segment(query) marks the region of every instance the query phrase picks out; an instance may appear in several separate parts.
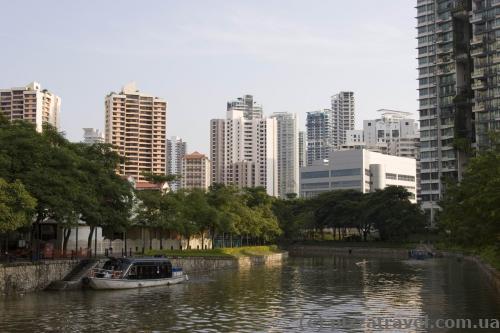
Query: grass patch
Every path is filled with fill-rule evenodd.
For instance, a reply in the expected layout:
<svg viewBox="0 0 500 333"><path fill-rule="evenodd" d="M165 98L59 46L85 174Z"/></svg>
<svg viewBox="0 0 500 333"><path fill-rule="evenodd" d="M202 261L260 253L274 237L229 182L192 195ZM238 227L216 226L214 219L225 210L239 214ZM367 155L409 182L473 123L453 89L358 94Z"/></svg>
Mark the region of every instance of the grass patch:
<svg viewBox="0 0 500 333"><path fill-rule="evenodd" d="M500 271L500 251L497 247L491 246L489 246L479 251L478 250L478 254L481 259L486 262L499 271Z"/></svg>
<svg viewBox="0 0 500 333"><path fill-rule="evenodd" d="M283 252L279 250L275 244L270 246L255 246L232 248L219 248L207 250L150 250L145 253L147 256L162 255L169 257L223 257L234 258L250 256L259 256L268 255L276 253L280 253Z"/></svg>

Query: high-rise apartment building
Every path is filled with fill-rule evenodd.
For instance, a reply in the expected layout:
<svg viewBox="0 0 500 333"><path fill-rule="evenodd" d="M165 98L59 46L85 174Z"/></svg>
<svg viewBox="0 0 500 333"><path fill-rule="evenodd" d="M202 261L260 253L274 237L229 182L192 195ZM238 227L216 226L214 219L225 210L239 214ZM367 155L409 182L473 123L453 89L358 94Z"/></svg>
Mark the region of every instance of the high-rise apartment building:
<svg viewBox="0 0 500 333"><path fill-rule="evenodd" d="M99 129L89 128L83 128L84 132L83 141L83 143L92 145L90 144L104 143L104 135Z"/></svg>
<svg viewBox="0 0 500 333"><path fill-rule="evenodd" d="M205 155L196 151L191 154L186 154L182 157L181 162L181 189L199 189L208 190L211 183L210 176L211 173L210 168L210 161Z"/></svg>
<svg viewBox="0 0 500 333"><path fill-rule="evenodd" d="M181 175L181 162L183 157L187 152L187 143L180 138L181 137L173 136L169 139L167 139L167 150L166 155L167 159L166 163L167 171L167 175ZM171 190L175 191L179 188L180 184L180 180L170 182Z"/></svg>
<svg viewBox="0 0 500 333"><path fill-rule="evenodd" d="M500 47L499 42L500 21L498 17L500 2L496 0L417 0L419 106L420 120L422 203L424 209L432 221L444 189L443 181L447 179L460 180L472 146L481 149L489 147L488 131L500 129L500 122L498 116L500 112L500 102L498 72Z"/></svg>
<svg viewBox="0 0 500 333"><path fill-rule="evenodd" d="M411 118L411 113L407 112L383 109L378 110L381 114L381 118L370 120L363 120L363 135L366 146L373 147L381 145L386 146L392 142L396 141L400 138L414 137L414 136L418 135L418 124L415 120Z"/></svg>
<svg viewBox="0 0 500 333"><path fill-rule="evenodd" d="M325 109L317 111L307 112L306 122L307 138L307 165L312 165L313 161L327 159L334 146L333 127L333 117L331 109Z"/></svg>
<svg viewBox="0 0 500 333"><path fill-rule="evenodd" d="M243 108L236 108L230 101L226 114L226 119L211 119L210 136L210 155L212 159L212 183L222 183L228 185L235 185L239 187L255 187L260 186L265 187L268 194L274 196L278 195L277 156L277 120L272 118L256 117L256 113L252 112L253 116L250 117L248 111ZM252 105L256 105L252 99ZM261 115L262 110L259 106Z"/></svg>
<svg viewBox="0 0 500 333"><path fill-rule="evenodd" d="M224 173L225 157L225 119L212 119L210 122L210 149L211 171L211 180L212 184L224 184L224 180L225 176Z"/></svg>
<svg viewBox="0 0 500 333"><path fill-rule="evenodd" d="M298 195L299 189L299 151L298 122L296 114L284 112L276 112L270 117L276 119L277 129L277 140L278 188L278 195L282 198L286 198L288 194L294 194Z"/></svg>
<svg viewBox="0 0 500 333"><path fill-rule="evenodd" d="M473 107L476 141L478 149L489 149L491 144L489 137L489 132L500 130L500 15L500 0L474 0L472 3L472 10L470 14L470 22L472 26L471 54L473 67L472 80L472 89L474 93L474 103Z"/></svg>
<svg viewBox="0 0 500 333"><path fill-rule="evenodd" d="M242 111L245 119L249 120L254 119L258 119L263 117L263 111L262 106L254 101L252 95L245 95L242 97L240 97L232 101L227 102L227 111L233 110Z"/></svg>
<svg viewBox="0 0 500 333"><path fill-rule="evenodd" d="M355 123L354 122L355 109L354 104L354 93L343 91L331 97L331 109L324 109L307 113L306 123L307 135L307 165L312 165L313 161L327 159L333 150L339 150L347 141L347 137L348 131L354 130Z"/></svg>
<svg viewBox="0 0 500 333"><path fill-rule="evenodd" d="M35 81L23 87L18 87L0 90L0 113L4 115L9 121L20 120L24 120L35 124L36 130L41 132L45 122L59 129L59 118L61 103L61 99L57 96L45 89L42 90L41 85Z"/></svg>
<svg viewBox="0 0 500 333"><path fill-rule="evenodd" d="M105 123L105 142L113 145L120 156L125 158L124 162L120 164L118 173L123 176L131 176L138 182L144 182L143 173L166 174L166 116L167 102L163 99L138 91L134 83L129 83L118 93L113 92L107 95L105 99L106 118Z"/></svg>
<svg viewBox="0 0 500 333"><path fill-rule="evenodd" d="M355 124L355 101L353 92L343 91L331 97L332 122L333 138L334 149L337 149L346 142L346 131L350 130L354 130Z"/></svg>
<svg viewBox="0 0 500 333"><path fill-rule="evenodd" d="M299 131L299 167L302 167L307 165L307 135L305 131Z"/></svg>

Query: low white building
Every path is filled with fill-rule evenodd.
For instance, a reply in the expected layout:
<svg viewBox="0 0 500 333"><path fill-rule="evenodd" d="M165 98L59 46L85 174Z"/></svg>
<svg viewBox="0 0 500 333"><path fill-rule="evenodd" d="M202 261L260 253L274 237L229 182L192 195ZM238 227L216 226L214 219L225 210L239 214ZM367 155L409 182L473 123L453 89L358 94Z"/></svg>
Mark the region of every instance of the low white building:
<svg viewBox="0 0 500 333"><path fill-rule="evenodd" d="M183 249L208 249L212 247L211 239L209 234L205 234L203 238L199 235L193 235L189 241L184 237L173 231L163 230L156 228L142 228L138 226L132 226L124 233L103 233L101 226L94 229L90 251L93 254L103 255L107 250L110 254L119 256L125 253L128 255L150 250L170 249L174 250ZM88 255L89 251L87 247L89 234L91 230L89 226L81 223L78 228L73 227L67 242L67 257L77 253L79 257ZM55 224L48 224L42 230L42 234L45 230L45 238L47 243L52 243L55 250L61 250L63 245L63 230ZM47 257L51 257L50 253Z"/></svg>
<svg viewBox="0 0 500 333"><path fill-rule="evenodd" d="M416 175L416 160L412 158L393 156L370 151L363 149L354 149L356 150L335 151L331 153L329 160L323 160L315 161L313 165L304 167L300 169L300 196L306 198L310 198L324 192L340 189L354 189L366 193L392 185L405 187L412 194L410 200L416 203L416 190L417 186Z"/></svg>

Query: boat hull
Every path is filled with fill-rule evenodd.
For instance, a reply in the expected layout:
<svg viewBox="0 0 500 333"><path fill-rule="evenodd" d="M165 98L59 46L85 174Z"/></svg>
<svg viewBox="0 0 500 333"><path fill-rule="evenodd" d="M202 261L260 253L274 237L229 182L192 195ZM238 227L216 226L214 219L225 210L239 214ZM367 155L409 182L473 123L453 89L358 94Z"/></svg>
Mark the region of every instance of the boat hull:
<svg viewBox="0 0 500 333"><path fill-rule="evenodd" d="M123 289L127 289L140 288L160 286L167 285L177 284L187 280L187 275L184 274L182 275L170 278L158 279L136 280L130 279L123 279L101 278L89 278L89 286L94 289L98 290Z"/></svg>

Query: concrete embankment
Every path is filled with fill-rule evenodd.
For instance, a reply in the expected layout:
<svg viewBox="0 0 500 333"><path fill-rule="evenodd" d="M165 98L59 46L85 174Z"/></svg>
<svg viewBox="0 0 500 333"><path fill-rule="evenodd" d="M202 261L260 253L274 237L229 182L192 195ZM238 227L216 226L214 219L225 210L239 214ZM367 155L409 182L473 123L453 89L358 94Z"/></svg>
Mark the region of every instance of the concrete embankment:
<svg viewBox="0 0 500 333"><path fill-rule="evenodd" d="M0 263L0 295L19 294L45 289L53 282L62 280L70 274L75 267L81 263L77 260L52 260L35 263L13 263L2 265ZM237 258L225 257L178 257L170 258L174 266L182 267L186 273L199 273L225 269L228 269L279 262L288 257L288 252L282 252L263 256L241 257Z"/></svg>
<svg viewBox="0 0 500 333"><path fill-rule="evenodd" d="M454 252L440 252L444 257L451 258L458 260L462 260L469 261L475 263L482 272L488 282L496 289L499 294L500 292L500 272L496 269L490 265L486 263L480 258L476 256L469 256Z"/></svg>
<svg viewBox="0 0 500 333"><path fill-rule="evenodd" d="M51 260L32 263L18 263L0 264L0 295L13 294L18 294L45 289L52 281L61 280L75 267L79 264L79 260Z"/></svg>
<svg viewBox="0 0 500 333"><path fill-rule="evenodd" d="M400 248L385 248L363 247L355 247L357 246L349 247L343 246L339 247L329 246L299 245L294 245L287 248L287 250L291 256L320 256L343 255L348 255L358 257L381 257L404 258L408 258L408 250Z"/></svg>

